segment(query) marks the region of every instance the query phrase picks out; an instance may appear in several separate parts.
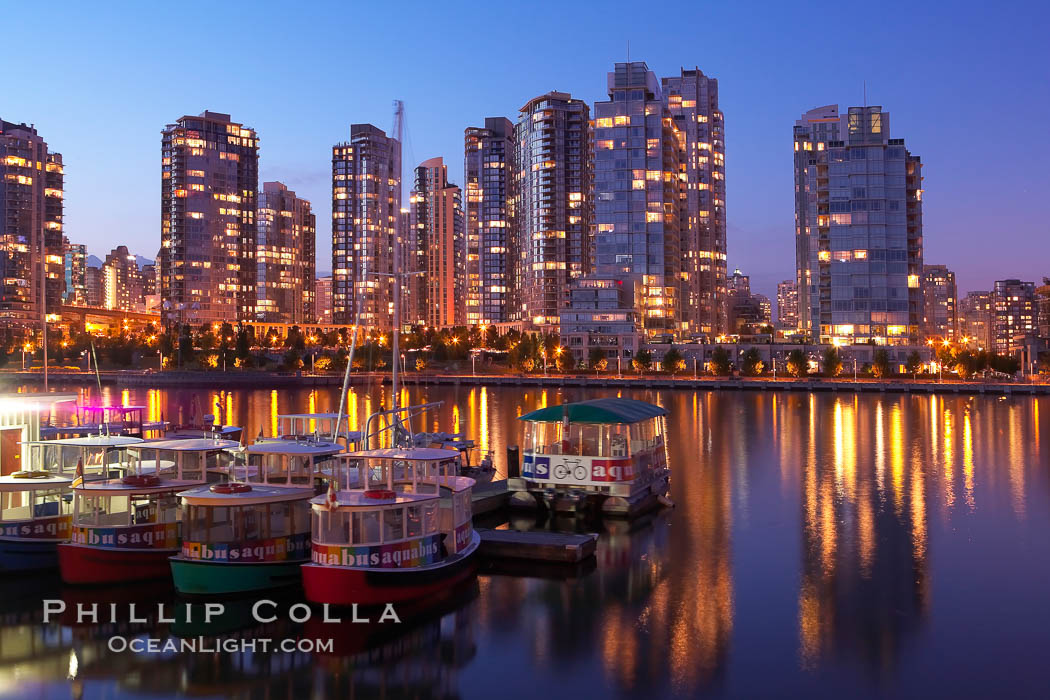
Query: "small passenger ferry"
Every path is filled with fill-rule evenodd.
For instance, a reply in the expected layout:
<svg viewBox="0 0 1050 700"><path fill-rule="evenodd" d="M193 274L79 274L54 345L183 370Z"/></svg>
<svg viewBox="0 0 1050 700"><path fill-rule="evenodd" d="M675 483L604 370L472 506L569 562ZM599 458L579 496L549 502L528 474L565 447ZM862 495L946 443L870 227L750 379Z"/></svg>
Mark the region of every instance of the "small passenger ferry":
<svg viewBox="0 0 1050 700"><path fill-rule="evenodd" d="M230 466L228 482L199 486L178 493L184 509L181 550L169 559L176 589L182 594L209 595L248 592L300 584L300 565L309 560L310 526L310 501L321 489L322 479L333 473L336 455L342 451L342 445L313 441L272 440L256 443L245 449L246 464Z"/></svg>
<svg viewBox="0 0 1050 700"><path fill-rule="evenodd" d="M371 605L407 601L437 593L474 574L474 557L481 540L473 528L471 495L475 480L459 475L460 456L457 450L422 448L383 448L356 452L341 457L345 483L357 481L357 488L338 489L333 481L327 494L312 499L311 562L302 566L302 580L307 601L343 606L352 604Z"/></svg>
<svg viewBox="0 0 1050 700"><path fill-rule="evenodd" d="M98 480L77 479L82 483L74 485L73 528L70 542L58 545L60 575L65 583L78 584L118 583L166 577L169 570L167 558L178 551L180 508L176 493L192 486L207 483L209 466L218 469L224 461L223 452L240 446L237 442L220 440L167 440L141 443L127 447L125 460L119 465L125 475L110 478L108 473Z"/></svg>
<svg viewBox="0 0 1050 700"><path fill-rule="evenodd" d="M537 409L518 418L525 423L523 456L520 477L508 478L508 489L512 491L510 505L521 507L544 506L556 511L576 511L590 505L598 506L604 514L632 516L652 508L665 501L670 477L664 437L666 410L659 406L633 399L604 398Z"/></svg>
<svg viewBox="0 0 1050 700"><path fill-rule="evenodd" d="M35 471L70 475L74 474L78 464L82 466L86 476L122 476L129 447L145 442L140 438L127 436L98 434L81 437L60 439L27 441L23 442L25 448L27 463Z"/></svg>
<svg viewBox="0 0 1050 700"><path fill-rule="evenodd" d="M18 471L8 475L0 476L0 571L17 571L53 568L58 564L57 545L70 539L72 516L70 487L72 477L44 471Z"/></svg>

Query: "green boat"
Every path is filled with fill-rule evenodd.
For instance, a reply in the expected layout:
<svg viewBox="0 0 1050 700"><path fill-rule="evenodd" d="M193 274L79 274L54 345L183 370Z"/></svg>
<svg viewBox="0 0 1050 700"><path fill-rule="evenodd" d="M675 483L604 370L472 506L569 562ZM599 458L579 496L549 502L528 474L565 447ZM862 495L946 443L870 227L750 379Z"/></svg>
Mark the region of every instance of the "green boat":
<svg viewBox="0 0 1050 700"><path fill-rule="evenodd" d="M318 478L331 471L332 459L344 448L334 443L310 441L272 440L254 444L246 449L247 464L230 467L231 481L198 487L178 493L184 509L181 552L169 559L176 591L186 595L228 595L300 585L300 565L310 560L310 499L318 493Z"/></svg>

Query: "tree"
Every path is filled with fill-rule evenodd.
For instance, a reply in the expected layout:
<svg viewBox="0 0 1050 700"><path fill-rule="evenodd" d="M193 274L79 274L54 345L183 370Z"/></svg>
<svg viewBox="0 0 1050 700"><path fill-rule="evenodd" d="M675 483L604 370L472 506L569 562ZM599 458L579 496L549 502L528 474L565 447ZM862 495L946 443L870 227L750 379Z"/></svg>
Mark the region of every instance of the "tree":
<svg viewBox="0 0 1050 700"><path fill-rule="evenodd" d="M761 354L757 348L752 347L745 351L741 359L742 365L742 372L747 376L757 376L763 373L764 367L764 362L762 361Z"/></svg>
<svg viewBox="0 0 1050 700"><path fill-rule="evenodd" d="M888 377L890 373L890 366L889 357L887 351L881 348L876 350L873 355L872 368L873 375L877 378L881 378Z"/></svg>
<svg viewBox="0 0 1050 700"><path fill-rule="evenodd" d="M282 368L287 371L295 371L300 369L304 366L299 353L295 348L290 348L283 357Z"/></svg>
<svg viewBox="0 0 1050 700"><path fill-rule="evenodd" d="M965 350L956 354L954 361L954 368L958 376L963 379L969 379L977 372L978 360L977 356L969 350Z"/></svg>
<svg viewBox="0 0 1050 700"><path fill-rule="evenodd" d="M823 357L822 369L825 377L835 377L839 375L842 369L842 363L839 351L836 347L830 347L825 350Z"/></svg>
<svg viewBox="0 0 1050 700"><path fill-rule="evenodd" d="M907 356L906 363L907 371L912 374L914 378L922 365L922 360L920 354L915 349Z"/></svg>
<svg viewBox="0 0 1050 700"><path fill-rule="evenodd" d="M572 353L562 348L556 352L556 364L559 372L567 373L572 371L575 365Z"/></svg>
<svg viewBox="0 0 1050 700"><path fill-rule="evenodd" d="M672 346L664 354L661 362L661 366L664 371L672 375L684 368L684 359L680 352Z"/></svg>
<svg viewBox="0 0 1050 700"><path fill-rule="evenodd" d="M251 352L251 343L249 337L247 327L241 326L237 330L235 353L237 367L242 368L250 367L254 364Z"/></svg>
<svg viewBox="0 0 1050 700"><path fill-rule="evenodd" d="M791 375L799 378L807 376L808 372L808 359L805 353L800 349L795 349L790 352L787 357L787 367L788 371Z"/></svg>
<svg viewBox="0 0 1050 700"><path fill-rule="evenodd" d="M640 373L643 373L651 368L652 360L651 353L646 349L641 349L635 356L632 362L634 369Z"/></svg>
<svg viewBox="0 0 1050 700"><path fill-rule="evenodd" d="M597 371L603 371L604 369L599 370L599 365L605 358L605 353L601 348L595 347L590 350L588 361L588 368Z"/></svg>
<svg viewBox="0 0 1050 700"><path fill-rule="evenodd" d="M426 360L422 357L417 357L415 361L415 367L416 371L421 372L426 369Z"/></svg>
<svg viewBox="0 0 1050 700"><path fill-rule="evenodd" d="M305 349L305 337L302 331L297 325L293 325L288 331L285 342L286 346L293 349L299 353L303 353Z"/></svg>
<svg viewBox="0 0 1050 700"><path fill-rule="evenodd" d="M710 364L713 374L720 376L728 376L732 371L732 362L729 352L720 346L715 348L712 354Z"/></svg>

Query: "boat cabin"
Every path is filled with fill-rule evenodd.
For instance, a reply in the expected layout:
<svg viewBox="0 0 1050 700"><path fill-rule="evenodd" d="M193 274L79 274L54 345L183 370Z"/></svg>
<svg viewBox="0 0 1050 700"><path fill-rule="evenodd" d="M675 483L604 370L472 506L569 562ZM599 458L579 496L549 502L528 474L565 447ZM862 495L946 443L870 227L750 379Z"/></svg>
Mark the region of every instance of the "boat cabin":
<svg viewBox="0 0 1050 700"><path fill-rule="evenodd" d="M341 416L337 413L295 413L297 414L278 414L278 431L280 439L287 440L296 440L313 437L318 434L322 438L330 438L334 432L338 421L341 425L339 433L335 441L342 444L346 450L354 449L361 441L363 434L359 431L352 431L348 429L349 417L345 414Z"/></svg>
<svg viewBox="0 0 1050 700"><path fill-rule="evenodd" d="M335 443L306 440L266 440L251 445L244 449L245 464L231 464L228 470L231 481L280 486L313 487L318 479L329 477L333 473L337 460L335 456L343 452L343 446Z"/></svg>
<svg viewBox="0 0 1050 700"><path fill-rule="evenodd" d="M388 448L355 452L342 458L345 466L356 471L360 488L337 491L337 508L329 509L326 494L313 498L313 563L371 568L412 567L425 565L462 550L470 544L473 535L471 491L475 480L459 475L460 456L456 450L421 448Z"/></svg>
<svg viewBox="0 0 1050 700"><path fill-rule="evenodd" d="M190 480L204 480L210 475L214 477L226 472L235 459L232 450L240 449L240 443L232 440L197 438L159 440L142 442L128 447L125 467L129 472Z"/></svg>
<svg viewBox="0 0 1050 700"><path fill-rule="evenodd" d="M605 485L616 482L630 482L648 470L666 466L664 436L666 411L661 407L632 399L608 398L547 407L524 415L518 419L525 422L522 477L535 480L577 484Z"/></svg>
<svg viewBox="0 0 1050 700"><path fill-rule="evenodd" d="M24 444L27 458L26 467L34 471L45 471L51 473L72 475L75 471L78 462L83 464L85 475L119 473L124 467L129 446L144 443L141 438L115 435L92 435L92 436L28 442Z"/></svg>
<svg viewBox="0 0 1050 700"><path fill-rule="evenodd" d="M12 539L51 540L64 540L69 538L72 518L72 499L70 493L71 477L41 472L18 472L0 477L0 540Z"/></svg>

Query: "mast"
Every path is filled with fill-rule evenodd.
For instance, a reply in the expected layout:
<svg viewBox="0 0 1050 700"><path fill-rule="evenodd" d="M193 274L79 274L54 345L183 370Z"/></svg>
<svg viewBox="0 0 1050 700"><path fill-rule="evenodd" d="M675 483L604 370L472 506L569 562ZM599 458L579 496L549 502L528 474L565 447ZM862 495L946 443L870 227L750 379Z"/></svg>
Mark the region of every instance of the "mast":
<svg viewBox="0 0 1050 700"><path fill-rule="evenodd" d="M393 364L392 379L392 404L395 420L400 421L400 416L397 412L399 405L399 387L398 383L400 366L399 339L401 326L400 313L401 283L401 221L400 210L395 218L395 231L393 249L393 284L394 282L392 357ZM403 134L404 103L400 100L394 100L394 130L400 154ZM399 154L397 167L399 176L399 187L402 173L401 163L402 159Z"/></svg>
<svg viewBox="0 0 1050 700"><path fill-rule="evenodd" d="M48 345L47 322L46 295L47 273L47 260L46 239L45 234L41 231L40 236L41 270L40 294L42 337L42 347L44 390L45 393L49 391L48 380Z"/></svg>

